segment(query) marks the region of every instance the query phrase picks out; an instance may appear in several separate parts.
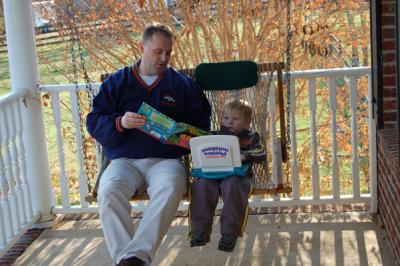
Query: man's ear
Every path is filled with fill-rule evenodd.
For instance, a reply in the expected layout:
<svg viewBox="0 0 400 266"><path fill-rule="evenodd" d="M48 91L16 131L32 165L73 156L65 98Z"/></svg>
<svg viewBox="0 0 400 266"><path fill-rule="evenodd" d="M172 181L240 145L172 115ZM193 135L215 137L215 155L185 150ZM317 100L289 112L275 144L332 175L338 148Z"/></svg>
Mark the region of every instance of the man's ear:
<svg viewBox="0 0 400 266"><path fill-rule="evenodd" d="M141 53L145 52L144 51L144 45L143 41L141 42L140 43L139 48Z"/></svg>

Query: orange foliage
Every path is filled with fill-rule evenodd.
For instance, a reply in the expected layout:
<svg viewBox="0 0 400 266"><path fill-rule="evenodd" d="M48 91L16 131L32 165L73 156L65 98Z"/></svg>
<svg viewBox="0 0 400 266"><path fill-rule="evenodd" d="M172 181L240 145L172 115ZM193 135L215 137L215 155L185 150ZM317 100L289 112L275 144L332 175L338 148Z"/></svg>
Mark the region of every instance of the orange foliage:
<svg viewBox="0 0 400 266"><path fill-rule="evenodd" d="M176 1L174 5L168 6L165 1L109 0L88 0L90 8L82 8L76 7L72 10L58 4L52 10L43 7L41 11L51 22L57 30L60 39L68 48L70 36L76 26L88 73L93 80L97 81L100 73L111 72L140 58L139 44L144 27L149 23L160 22L170 26L176 37L171 65L178 68L190 68L202 62L211 62L248 59L262 62L285 61L287 44L286 1L230 1L226 0ZM352 66L365 66L370 64L369 7L367 1L312 1L292 0L290 25L291 29L291 70L338 68ZM318 142L318 162L320 166L321 187L324 193L330 192L332 148L329 106L329 90L325 81L318 81L317 90L318 103L317 118ZM305 194L309 193L311 186L311 176L310 161L311 157L309 119L308 92L308 83L298 81L296 88L296 116L299 122L297 136L299 170L302 185L301 192ZM349 106L349 85L345 79L339 79L338 105L336 117L339 130L335 134L339 146L339 150L347 164L351 164L351 110ZM368 156L367 121L367 104L361 96L367 95L367 80L360 80L358 84L357 120L359 128L358 137L358 151L361 156ZM39 55L42 62L47 62L49 67L62 72L72 81L72 68L70 62L69 47L63 56L66 63L59 69L44 54ZM87 149L94 150L94 144L90 143ZM369 168L361 165L363 172Z"/></svg>

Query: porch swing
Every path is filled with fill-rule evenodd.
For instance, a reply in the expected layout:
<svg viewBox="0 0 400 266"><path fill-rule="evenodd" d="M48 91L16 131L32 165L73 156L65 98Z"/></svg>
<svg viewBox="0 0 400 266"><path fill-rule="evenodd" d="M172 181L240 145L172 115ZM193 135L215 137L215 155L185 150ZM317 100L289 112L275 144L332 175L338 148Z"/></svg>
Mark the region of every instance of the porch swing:
<svg viewBox="0 0 400 266"><path fill-rule="evenodd" d="M292 189L289 179L289 167L286 168L286 178L284 182L283 163L289 166L288 159L287 146L290 142L289 138L290 134L286 128L285 119L289 119L289 113L285 114L283 69L286 69L285 83L287 87L287 99L290 99L290 75L290 23L287 25L287 37L286 62L258 63L251 61L238 61L214 63L203 63L192 69L183 69L179 71L196 80L205 93L211 105L212 110L211 125L212 130L217 129L220 124L223 104L229 99L238 99L246 101L253 109L253 116L250 129L259 133L261 142L266 149L270 148L271 151L264 162L252 164L252 195L263 195L290 194ZM77 24L73 17L72 35L70 39L71 53L78 104L82 115L80 100L82 101L78 91L78 53L81 70L84 75L88 96L89 105L91 105L94 94L89 82L82 52ZM94 178L94 174L88 162L88 154L84 151L85 172L87 176L87 183L89 195L84 198L88 202L95 202L97 198L97 191L100 178L110 161L101 150L101 163L94 187L90 184L90 177ZM274 81L274 74L276 74L276 81L277 87L280 136L276 136L275 123L275 104L267 106L269 102L274 103L275 93L272 89ZM190 174L191 160L190 155L182 157L182 161L186 168L189 184L194 181ZM149 200L148 194L144 192L133 195L132 200ZM81 117L80 129L83 139L85 139L85 124ZM101 76L101 82L109 75L105 74ZM290 7L287 16L290 22ZM287 0L288 8L291 0ZM268 121L269 130L266 129ZM188 199L187 194L183 198Z"/></svg>

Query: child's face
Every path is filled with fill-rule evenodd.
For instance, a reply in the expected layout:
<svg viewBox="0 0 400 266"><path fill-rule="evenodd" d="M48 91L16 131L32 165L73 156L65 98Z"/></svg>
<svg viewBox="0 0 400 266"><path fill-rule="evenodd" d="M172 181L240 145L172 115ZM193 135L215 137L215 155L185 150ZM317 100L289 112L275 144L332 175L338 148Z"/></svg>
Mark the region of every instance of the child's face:
<svg viewBox="0 0 400 266"><path fill-rule="evenodd" d="M250 121L246 121L246 119L239 113L232 110L225 110L223 114L222 123L223 126L229 129L231 133L236 134L240 132L245 129L248 129L250 125Z"/></svg>

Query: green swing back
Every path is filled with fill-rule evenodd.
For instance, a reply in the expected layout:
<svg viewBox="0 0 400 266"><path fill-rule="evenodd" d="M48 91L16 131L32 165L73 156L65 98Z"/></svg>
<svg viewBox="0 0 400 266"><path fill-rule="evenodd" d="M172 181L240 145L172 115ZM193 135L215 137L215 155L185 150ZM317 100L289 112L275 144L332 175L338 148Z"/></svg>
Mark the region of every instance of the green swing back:
<svg viewBox="0 0 400 266"><path fill-rule="evenodd" d="M230 61L232 62L209 63L204 63L200 64L196 67L194 75L197 82L201 88L208 90L234 90L251 87L257 84L259 78L258 73L257 64L252 61Z"/></svg>
<svg viewBox="0 0 400 266"><path fill-rule="evenodd" d="M266 122L267 120L266 111L268 95L268 89L272 80L272 73L277 70L278 84L282 84L282 76L281 72L283 67L282 63L264 63L258 64L252 61L231 61L233 62L209 63L204 63L200 64L194 69L182 69L181 72L190 76L196 80L199 85L204 91L212 107L211 127L213 131L218 128L221 120L222 108L225 102L230 99L242 99L249 103L254 109L252 121L252 130L260 133L261 141L267 149L267 133ZM269 164L265 162L260 164L254 164L252 167L253 179L252 177L253 189L252 194L291 193L291 188L279 182L270 188ZM102 173L108 165L109 161L104 155L102 165L94 188L88 187L91 195L86 197L86 201L91 202L96 201L98 185ZM190 158L185 155L182 159L187 171L190 181ZM148 199L147 193L138 193L131 200L144 200ZM259 73L267 74L267 78L260 78ZM102 75L101 80L103 80L109 75ZM283 117L282 112L280 117Z"/></svg>

